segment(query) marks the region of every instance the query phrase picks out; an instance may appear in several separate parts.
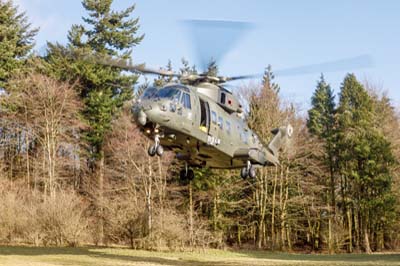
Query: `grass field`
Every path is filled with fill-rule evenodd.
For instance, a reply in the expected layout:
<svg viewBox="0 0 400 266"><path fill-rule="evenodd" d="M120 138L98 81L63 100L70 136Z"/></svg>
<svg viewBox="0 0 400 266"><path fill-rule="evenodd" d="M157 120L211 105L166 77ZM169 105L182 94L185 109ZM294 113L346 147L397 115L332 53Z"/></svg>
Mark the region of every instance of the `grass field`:
<svg viewBox="0 0 400 266"><path fill-rule="evenodd" d="M50 266L61 265L70 266L74 265L79 266L100 265L98 266L139 265L147 266L154 265L160 265L181 266L185 265L196 266L224 266L259 265L282 265L286 266L291 265L366 265L383 266L400 265L400 254L384 254L362 255L354 254L332 255L315 255L275 253L256 251L237 252L213 250L202 252L170 252L166 253L160 252L156 252L138 251L126 249L71 248L44 248L22 247L0 247L0 265L21 266Z"/></svg>

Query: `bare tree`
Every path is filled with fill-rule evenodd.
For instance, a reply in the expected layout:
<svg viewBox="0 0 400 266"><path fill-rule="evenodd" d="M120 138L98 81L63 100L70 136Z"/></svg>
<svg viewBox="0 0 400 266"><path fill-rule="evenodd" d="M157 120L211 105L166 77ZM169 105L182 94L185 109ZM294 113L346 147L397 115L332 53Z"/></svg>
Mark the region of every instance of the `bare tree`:
<svg viewBox="0 0 400 266"><path fill-rule="evenodd" d="M110 196L117 192L134 206L135 210L142 210L146 220L145 224L141 223L134 225L138 227L142 227L141 236L151 240L148 243L160 242L159 235L155 235L153 225L156 218L162 220L158 224L162 227L157 231L162 235L163 228L164 224L163 220L166 206L165 201L167 181L167 174L168 166L171 161L171 155L167 153L161 158L157 157L153 158L146 156L148 147L150 142L140 131L132 121L129 105L127 106L120 117L113 123L113 130L109 135L105 150L109 155L106 163L108 166L108 180ZM126 212L128 220L133 219L132 212Z"/></svg>
<svg viewBox="0 0 400 266"><path fill-rule="evenodd" d="M38 160L36 162L36 176L46 176L44 190L53 197L62 168L66 166L65 162L70 162L77 151L70 145L77 142L77 132L80 126L79 117L80 105L73 85L58 82L51 78L31 71L27 73L17 75L10 81L9 86L8 95L2 98L2 105L6 107L7 111L7 120L12 121L20 128L23 136L22 142L23 142L22 148L26 154L27 172L28 178L31 174L31 165L29 155L30 149L35 149L36 155L42 157L40 161L40 168Z"/></svg>

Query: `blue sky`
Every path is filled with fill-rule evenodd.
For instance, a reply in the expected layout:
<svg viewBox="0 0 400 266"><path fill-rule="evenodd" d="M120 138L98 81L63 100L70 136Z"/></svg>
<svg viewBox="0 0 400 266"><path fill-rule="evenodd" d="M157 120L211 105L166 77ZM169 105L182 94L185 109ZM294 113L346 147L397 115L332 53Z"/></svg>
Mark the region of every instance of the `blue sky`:
<svg viewBox="0 0 400 266"><path fill-rule="evenodd" d="M210 19L244 21L254 23L255 27L227 53L220 65L220 73L228 75L236 75L261 72L270 63L274 69L280 69L337 60L369 53L374 59L376 65L372 68L352 70L360 80L368 79L383 90L387 90L397 106L400 102L400 1L344 0L327 1L309 0L298 1L214 0L191 1L179 0L160 1L152 0L114 0L114 9L120 9L136 2L135 17L140 17L141 30L146 36L142 43L134 50L133 57L134 62L146 62L148 66L164 66L169 58L177 68L180 64L180 58L185 57L191 61L195 59L191 43L180 21L187 19ZM33 25L42 28L36 40L38 49L48 41L65 43L67 30L75 23L81 23L81 18L85 13L80 0L63 1L59 0L15 0L22 10L26 11ZM297 102L303 109L308 107L319 73L288 77L277 77L283 95L287 100ZM325 73L326 79L337 93L346 72Z"/></svg>

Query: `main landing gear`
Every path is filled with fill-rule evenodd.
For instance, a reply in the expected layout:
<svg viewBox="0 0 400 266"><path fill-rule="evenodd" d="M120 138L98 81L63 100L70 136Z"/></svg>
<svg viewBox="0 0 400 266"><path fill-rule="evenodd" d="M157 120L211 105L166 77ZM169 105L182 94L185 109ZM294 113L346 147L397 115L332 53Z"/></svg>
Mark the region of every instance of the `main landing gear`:
<svg viewBox="0 0 400 266"><path fill-rule="evenodd" d="M256 176L256 170L254 166L252 165L250 161L247 161L247 166L242 168L240 174L242 179L246 179L249 175L250 178L255 178Z"/></svg>
<svg viewBox="0 0 400 266"><path fill-rule="evenodd" d="M194 179L194 171L192 169L188 168L188 166L189 165L185 164L185 168L180 171L180 178L182 181L186 180L190 180L190 181Z"/></svg>
<svg viewBox="0 0 400 266"><path fill-rule="evenodd" d="M156 154L161 157L162 156L164 152L164 148L161 146L160 141L160 136L158 135L155 136L155 141L154 145L151 145L148 150L148 155L152 157L156 155Z"/></svg>

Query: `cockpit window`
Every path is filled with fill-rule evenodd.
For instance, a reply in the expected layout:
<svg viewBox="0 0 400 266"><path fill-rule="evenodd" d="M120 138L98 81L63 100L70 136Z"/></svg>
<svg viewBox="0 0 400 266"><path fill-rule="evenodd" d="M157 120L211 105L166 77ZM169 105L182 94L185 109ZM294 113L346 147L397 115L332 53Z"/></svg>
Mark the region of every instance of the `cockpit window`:
<svg viewBox="0 0 400 266"><path fill-rule="evenodd" d="M154 95L157 93L157 89L154 87L150 87L146 89L145 89L141 96L142 99L149 99Z"/></svg>
<svg viewBox="0 0 400 266"><path fill-rule="evenodd" d="M161 98L167 98L177 100L179 101L181 93L181 90L175 87L171 86L172 87L165 87L161 89L157 92L155 96Z"/></svg>
<svg viewBox="0 0 400 266"><path fill-rule="evenodd" d="M183 91L189 93L190 92L188 88L184 86L178 85L170 85L172 86L167 86L160 89L154 88L156 87L151 87L145 90L141 98L148 99L152 98L165 99L169 99L173 100L178 103L181 99L181 95L183 94ZM182 99L187 102L185 107L191 108L190 103L190 98L189 94L188 94L187 99Z"/></svg>

